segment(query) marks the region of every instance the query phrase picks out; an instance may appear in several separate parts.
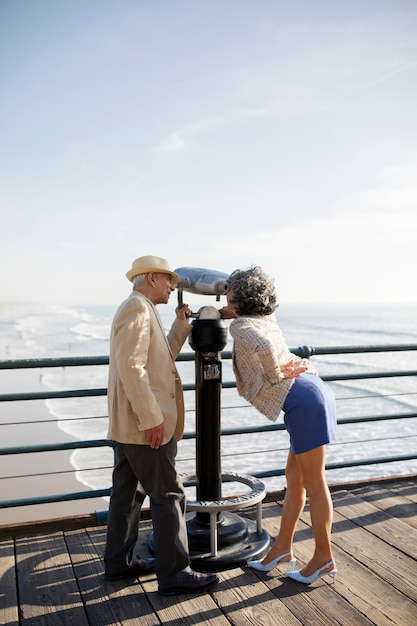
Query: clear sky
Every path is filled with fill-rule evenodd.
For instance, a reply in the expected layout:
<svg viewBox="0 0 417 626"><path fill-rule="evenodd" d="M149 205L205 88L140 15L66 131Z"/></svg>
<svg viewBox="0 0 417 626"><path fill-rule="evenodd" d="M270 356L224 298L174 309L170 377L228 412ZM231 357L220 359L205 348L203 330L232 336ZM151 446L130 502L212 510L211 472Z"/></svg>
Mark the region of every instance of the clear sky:
<svg viewBox="0 0 417 626"><path fill-rule="evenodd" d="M125 275L135 257L150 254L166 257L172 268L188 265L230 272L256 263L274 276L281 303L417 302L417 0L162 0L0 0L0 170L1 252L0 301L117 304L131 289Z"/></svg>

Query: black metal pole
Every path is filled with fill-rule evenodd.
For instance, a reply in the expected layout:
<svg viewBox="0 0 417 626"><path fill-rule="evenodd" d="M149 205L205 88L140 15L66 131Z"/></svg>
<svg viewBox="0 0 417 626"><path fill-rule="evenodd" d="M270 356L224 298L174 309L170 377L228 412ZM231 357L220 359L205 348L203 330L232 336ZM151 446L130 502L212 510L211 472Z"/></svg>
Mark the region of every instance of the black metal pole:
<svg viewBox="0 0 417 626"><path fill-rule="evenodd" d="M197 500L216 500L221 498L222 485L221 474L221 462L220 411L222 379L221 374L221 364L218 353L204 353L196 352L196 367L196 490Z"/></svg>
<svg viewBox="0 0 417 626"><path fill-rule="evenodd" d="M198 318L193 321L193 327L190 340L190 345L195 351L196 395L196 484L197 500L204 501L216 500L221 498L221 488L222 484L221 473L220 426L222 374L220 352L225 346L227 342L227 329L224 322L220 318L218 311L212 307L203 307ZM197 513L197 519L202 522L209 523L209 515L205 513Z"/></svg>

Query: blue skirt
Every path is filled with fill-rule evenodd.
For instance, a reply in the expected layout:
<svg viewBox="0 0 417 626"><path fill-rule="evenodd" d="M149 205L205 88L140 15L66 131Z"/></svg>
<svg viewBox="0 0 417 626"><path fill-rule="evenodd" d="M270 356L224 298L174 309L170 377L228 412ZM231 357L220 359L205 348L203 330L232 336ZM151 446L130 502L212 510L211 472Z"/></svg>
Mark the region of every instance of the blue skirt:
<svg viewBox="0 0 417 626"><path fill-rule="evenodd" d="M297 377L288 394L283 407L285 425L290 437L290 450L295 454L299 454L329 443L335 440L337 427L335 398L328 385L317 376L312 374L305 373Z"/></svg>

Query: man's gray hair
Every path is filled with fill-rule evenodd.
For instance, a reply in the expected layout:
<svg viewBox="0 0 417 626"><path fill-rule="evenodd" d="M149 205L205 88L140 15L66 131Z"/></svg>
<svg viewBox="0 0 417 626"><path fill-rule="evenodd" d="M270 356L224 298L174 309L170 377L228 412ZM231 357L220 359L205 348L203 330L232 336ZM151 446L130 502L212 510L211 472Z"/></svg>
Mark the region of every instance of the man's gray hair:
<svg viewBox="0 0 417 626"><path fill-rule="evenodd" d="M143 274L139 274L134 277L132 282L133 284L133 289L143 286L146 280L147 273L141 273Z"/></svg>

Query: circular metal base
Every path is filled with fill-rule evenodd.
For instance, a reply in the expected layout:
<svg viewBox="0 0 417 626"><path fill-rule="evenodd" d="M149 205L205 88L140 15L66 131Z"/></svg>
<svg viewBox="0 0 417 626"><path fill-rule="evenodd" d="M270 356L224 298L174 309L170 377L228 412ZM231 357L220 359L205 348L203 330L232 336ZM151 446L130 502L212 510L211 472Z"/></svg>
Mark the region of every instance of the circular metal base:
<svg viewBox="0 0 417 626"><path fill-rule="evenodd" d="M248 560L261 559L267 552L271 544L271 536L263 529L261 533L257 532L256 522L225 511L221 515L217 525L218 541L217 556L212 556L210 548L210 532L209 525L200 523L195 516L187 521L187 528L189 540L190 559L192 567L199 571L219 571L245 565Z"/></svg>
<svg viewBox="0 0 417 626"><path fill-rule="evenodd" d="M216 523L217 543L217 547L224 547L245 540L248 534L247 521L235 514L227 512L218 513L218 518ZM195 550L198 552L208 552L211 550L210 539L210 517L205 514L187 515L187 531L190 551Z"/></svg>
<svg viewBox="0 0 417 626"><path fill-rule="evenodd" d="M212 556L210 548L210 532L209 525L204 524L205 528L193 517L187 519L187 528L189 539L189 546L191 566L197 571L206 572L220 571L246 565L249 560L262 559L268 551L272 542L271 537L264 529L261 533L257 532L256 522L243 518L232 513L223 513L218 526L218 545L217 556ZM152 532L147 543L150 553L154 556L154 535Z"/></svg>

